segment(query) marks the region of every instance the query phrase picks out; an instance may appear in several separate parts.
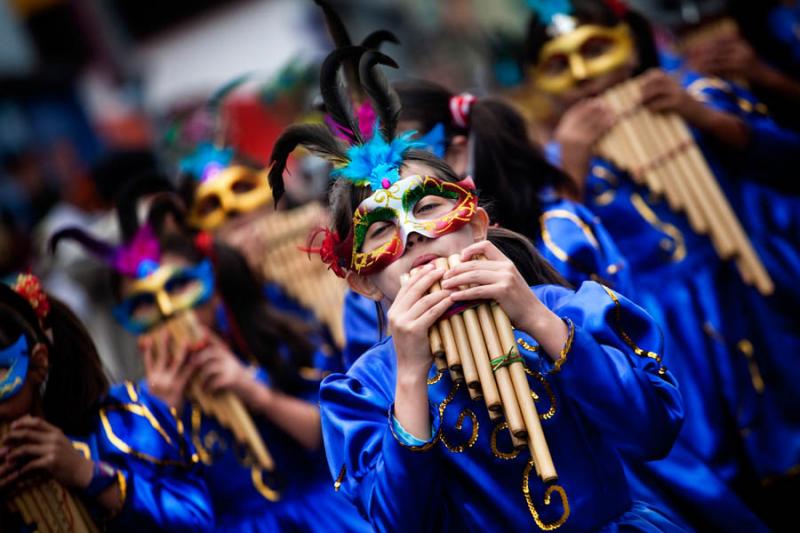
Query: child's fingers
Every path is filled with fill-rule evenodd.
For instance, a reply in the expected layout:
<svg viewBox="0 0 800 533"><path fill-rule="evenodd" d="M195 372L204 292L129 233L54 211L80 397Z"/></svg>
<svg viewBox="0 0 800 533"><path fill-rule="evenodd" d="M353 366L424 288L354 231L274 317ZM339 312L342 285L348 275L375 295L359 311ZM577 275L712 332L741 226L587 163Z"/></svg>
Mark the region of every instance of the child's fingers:
<svg viewBox="0 0 800 533"><path fill-rule="evenodd" d="M408 320L415 320L422 316L430 309L449 297L452 291L442 290L430 293L421 298L409 309L407 314Z"/></svg>
<svg viewBox="0 0 800 533"><path fill-rule="evenodd" d="M451 296L452 301L486 300L496 300L503 288L495 284L487 284L485 285L479 285L454 292Z"/></svg>
<svg viewBox="0 0 800 533"><path fill-rule="evenodd" d="M489 285L497 282L498 270L486 269L478 269L460 273L444 281L442 285L443 289L446 288L457 292L462 287L468 287L472 285Z"/></svg>
<svg viewBox="0 0 800 533"><path fill-rule="evenodd" d="M479 270L485 270L496 271L505 267L504 262L488 260L471 260L460 263L446 272L443 277L442 287L456 287L451 283L445 283L452 278L467 272Z"/></svg>
<svg viewBox="0 0 800 533"><path fill-rule="evenodd" d="M399 306L399 308L407 308L412 306L414 302L423 297L433 284L435 282L443 276L444 270L426 266L425 271L412 274L407 283L403 286L395 299L394 306Z"/></svg>
<svg viewBox="0 0 800 533"><path fill-rule="evenodd" d="M452 295L448 295L448 296L436 304L429 308L417 319L419 325L426 330L429 330L453 304Z"/></svg>
<svg viewBox="0 0 800 533"><path fill-rule="evenodd" d="M477 256L483 255L490 260L507 260L506 256L489 241L488 240L484 240L472 244L468 246L462 251L461 256L462 263L468 261Z"/></svg>

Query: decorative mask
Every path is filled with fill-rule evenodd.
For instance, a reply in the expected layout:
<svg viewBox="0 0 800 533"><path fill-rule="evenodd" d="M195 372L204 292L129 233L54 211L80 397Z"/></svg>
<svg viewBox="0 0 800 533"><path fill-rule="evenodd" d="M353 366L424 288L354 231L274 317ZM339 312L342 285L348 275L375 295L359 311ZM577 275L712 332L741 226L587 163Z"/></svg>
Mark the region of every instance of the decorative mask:
<svg viewBox="0 0 800 533"><path fill-rule="evenodd" d="M361 203L354 214L353 223L353 242L351 268L360 274L366 275L380 270L401 256L404 252L408 236L412 233L418 233L430 238L436 238L457 230L472 219L477 207L477 197L472 179L468 177L459 182L447 182L434 177L416 175L400 179L387 188L379 189ZM445 207L440 200L423 200L431 196L448 201ZM370 249L363 249L366 241ZM425 210L431 211L432 215L426 215Z"/></svg>
<svg viewBox="0 0 800 533"><path fill-rule="evenodd" d="M144 277L136 280L131 286L127 296L113 310L114 317L131 333L140 334L150 329L165 319L185 310L201 305L209 300L214 290L214 277L211 265L207 259L191 267L178 267L170 265L161 265Z"/></svg>
<svg viewBox="0 0 800 533"><path fill-rule="evenodd" d="M632 56L634 49L633 41L628 25L621 23L612 28L590 24L582 25L571 31L554 37L542 47L537 64L532 68L534 82L539 89L549 94L561 94L575 86L579 81L591 79L604 75L624 65Z"/></svg>
<svg viewBox="0 0 800 533"><path fill-rule="evenodd" d="M0 381L0 401L4 401L12 397L18 393L26 380L29 363L29 349L27 340L25 335L21 335L14 344L4 349L0 350L0 368L7 369L5 376Z"/></svg>
<svg viewBox="0 0 800 533"><path fill-rule="evenodd" d="M189 222L195 227L205 230L213 230L219 227L230 217L239 214L250 212L268 204L272 199L271 192L267 184L267 171L259 171L243 165L233 164L233 152L228 149L221 149L207 143L200 145L193 155L182 162L182 169L194 175L199 182L189 216Z"/></svg>

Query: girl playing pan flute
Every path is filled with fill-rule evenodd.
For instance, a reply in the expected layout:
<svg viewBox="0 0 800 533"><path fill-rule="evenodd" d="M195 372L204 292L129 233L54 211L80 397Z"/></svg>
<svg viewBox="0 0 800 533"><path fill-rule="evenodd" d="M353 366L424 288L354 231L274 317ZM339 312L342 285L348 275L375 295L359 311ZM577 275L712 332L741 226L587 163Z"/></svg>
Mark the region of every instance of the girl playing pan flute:
<svg viewBox="0 0 800 533"><path fill-rule="evenodd" d="M353 507L332 491L326 475L316 398L320 378L301 374L300 367L310 363L314 347L293 322L272 310L263 298L259 284L240 254L209 239L207 233L194 240L174 227L182 228L182 211L174 202L156 200L150 210L155 216L142 227L134 220L120 225L135 231L128 244L116 250L76 230L64 231L110 261L114 270L114 284L121 300L114 314L130 332L140 335L147 381L130 386L132 395L166 403L173 414L170 423L186 450L185 463L197 469L209 492L204 504L214 513L216 530L254 531L313 530L329 527L345 531L363 531L366 526ZM246 447L231 420L233 411L220 409L202 398L216 397L234 395L253 417L256 433L266 446L271 467L266 465L248 437ZM229 346L235 346L256 365L241 360ZM163 223L169 217L173 225Z"/></svg>
<svg viewBox="0 0 800 533"><path fill-rule="evenodd" d="M575 292L558 285L560 278L522 237L489 227L486 212L477 206L476 190L470 179L459 180L444 162L415 148L407 135L393 137L400 105L376 70L376 63L394 64L388 57L369 51L360 60L361 78L381 121L369 140L362 139L336 87L322 86L327 111L353 135L350 149L331 137L327 129L294 125L276 142L270 179L276 199L282 194L282 174L288 154L300 143L336 162L339 177L332 192L333 223L321 247L322 257L360 293L387 304L390 337L372 348L344 375L329 376L320 390L326 452L337 485L380 531L479 530L501 529L584 530L630 526L645 530L670 530L674 525L658 511L631 500L618 454L645 461L667 452L682 417L676 385L656 355L633 346L660 350L660 333L646 314L623 297L590 281ZM514 451L503 423L492 424L485 410L473 405L464 389L433 368L427 330L455 302L496 299L514 322L533 390L548 410L542 409L544 430L559 476L557 482L541 483L527 452ZM460 252L464 263L446 274L430 265L432 259ZM496 232L504 233L503 246L517 258L519 269L486 237ZM334 51L322 68L335 70L342 55L364 51L353 49ZM439 280L444 290L426 296L429 287ZM400 276L419 266L401 288ZM462 284L476 284L472 289L458 290ZM482 253L488 261L471 260Z"/></svg>
<svg viewBox="0 0 800 533"><path fill-rule="evenodd" d="M34 275L24 274L14 280L15 291L0 283L0 368L6 372L0 384L0 424L7 431L0 441L0 486L4 503L0 515L3 531L29 531L23 525L43 531L97 531L105 524L117 531L141 531L146 528L204 531L213 525L213 516L204 504L207 497L205 486L195 471L180 466L179 433L170 431L170 413L164 404L130 396L127 386L108 387L96 350L84 327L63 303L44 293ZM26 522L32 514L36 523ZM9 504L16 510L9 514Z"/></svg>

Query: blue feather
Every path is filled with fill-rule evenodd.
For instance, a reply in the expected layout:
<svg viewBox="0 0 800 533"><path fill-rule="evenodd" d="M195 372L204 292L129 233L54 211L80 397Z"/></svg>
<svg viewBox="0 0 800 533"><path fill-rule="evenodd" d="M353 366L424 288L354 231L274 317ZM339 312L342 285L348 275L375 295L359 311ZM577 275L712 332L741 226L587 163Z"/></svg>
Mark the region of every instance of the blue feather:
<svg viewBox="0 0 800 533"><path fill-rule="evenodd" d="M410 140L416 132L412 131L406 132L396 137L390 143L384 139L379 130L380 125L376 122L373 134L370 140L364 144L351 146L347 152L348 164L333 171L331 176L348 179L359 186L368 185L373 191L386 187L385 179L390 186L399 179L399 169L402 164L405 152L410 149L426 147L423 143Z"/></svg>
<svg viewBox="0 0 800 533"><path fill-rule="evenodd" d="M574 11L569 0L527 0L528 7L535 12L544 25L550 25L554 16L561 14L565 15L569 15Z"/></svg>
<svg viewBox="0 0 800 533"><path fill-rule="evenodd" d="M200 144L193 153L180 161L180 168L181 172L189 173L199 182L203 181L212 175L212 174L229 166L234 157L234 153L232 149L223 149L216 146L212 143L206 142Z"/></svg>

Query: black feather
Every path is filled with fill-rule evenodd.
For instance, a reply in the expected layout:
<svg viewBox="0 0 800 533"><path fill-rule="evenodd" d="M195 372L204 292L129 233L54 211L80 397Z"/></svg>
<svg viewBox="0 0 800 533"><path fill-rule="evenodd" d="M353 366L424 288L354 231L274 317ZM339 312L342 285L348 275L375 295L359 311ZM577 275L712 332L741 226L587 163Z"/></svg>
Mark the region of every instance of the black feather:
<svg viewBox="0 0 800 533"><path fill-rule="evenodd" d="M58 231L51 236L49 240L49 244L50 252L54 254L59 243L64 239L76 241L79 244L88 252L108 264L112 263L115 253L115 247L94 237L78 227L69 227Z"/></svg>
<svg viewBox="0 0 800 533"><path fill-rule="evenodd" d="M372 50L380 50L381 45L385 42L390 42L396 44L400 44L400 42L396 35L390 31L386 30L378 30L373 32L363 39L360 46Z"/></svg>
<svg viewBox="0 0 800 533"><path fill-rule="evenodd" d="M296 147L301 145L318 155L334 163L342 164L347 162L346 148L330 131L324 124L295 124L287 128L275 142L270 159L271 166L269 174L269 181L276 207L285 190L283 175L289 157Z"/></svg>
<svg viewBox="0 0 800 533"><path fill-rule="evenodd" d="M359 64L359 74L362 85L372 101L376 114L380 120L381 131L386 140L391 140L394 136L401 109L401 102L398 95L381 72L378 65L383 65L398 69L397 63L389 57L377 51L367 50L361 57Z"/></svg>
<svg viewBox="0 0 800 533"><path fill-rule="evenodd" d="M186 223L187 217L187 209L185 204L177 193L169 191L160 193L154 198L150 204L147 215L147 222L153 229L156 235L161 236L165 233L166 225L169 216L174 220L180 231L188 232L190 231Z"/></svg>
<svg viewBox="0 0 800 533"><path fill-rule="evenodd" d="M357 120L353 114L350 94L347 87L340 83L339 71L343 62L349 60L357 61L364 50L361 46L350 46L335 50L328 55L323 63L320 73L320 90L328 116L345 129L344 133L351 143L363 143L360 133Z"/></svg>
<svg viewBox="0 0 800 533"><path fill-rule="evenodd" d="M166 176L154 173L141 176L126 183L119 191L115 199L122 240L122 242L129 242L134 236L140 227L138 216L138 202L143 196L162 192L173 192L174 188Z"/></svg>
<svg viewBox="0 0 800 533"><path fill-rule="evenodd" d="M315 3L320 6L323 12L328 32L336 49L348 47L353 44L348 32L341 18L333 7L326 0L315 0ZM349 59L343 62L343 67L348 89L353 92L357 101L363 94L358 79L358 65L357 60Z"/></svg>

